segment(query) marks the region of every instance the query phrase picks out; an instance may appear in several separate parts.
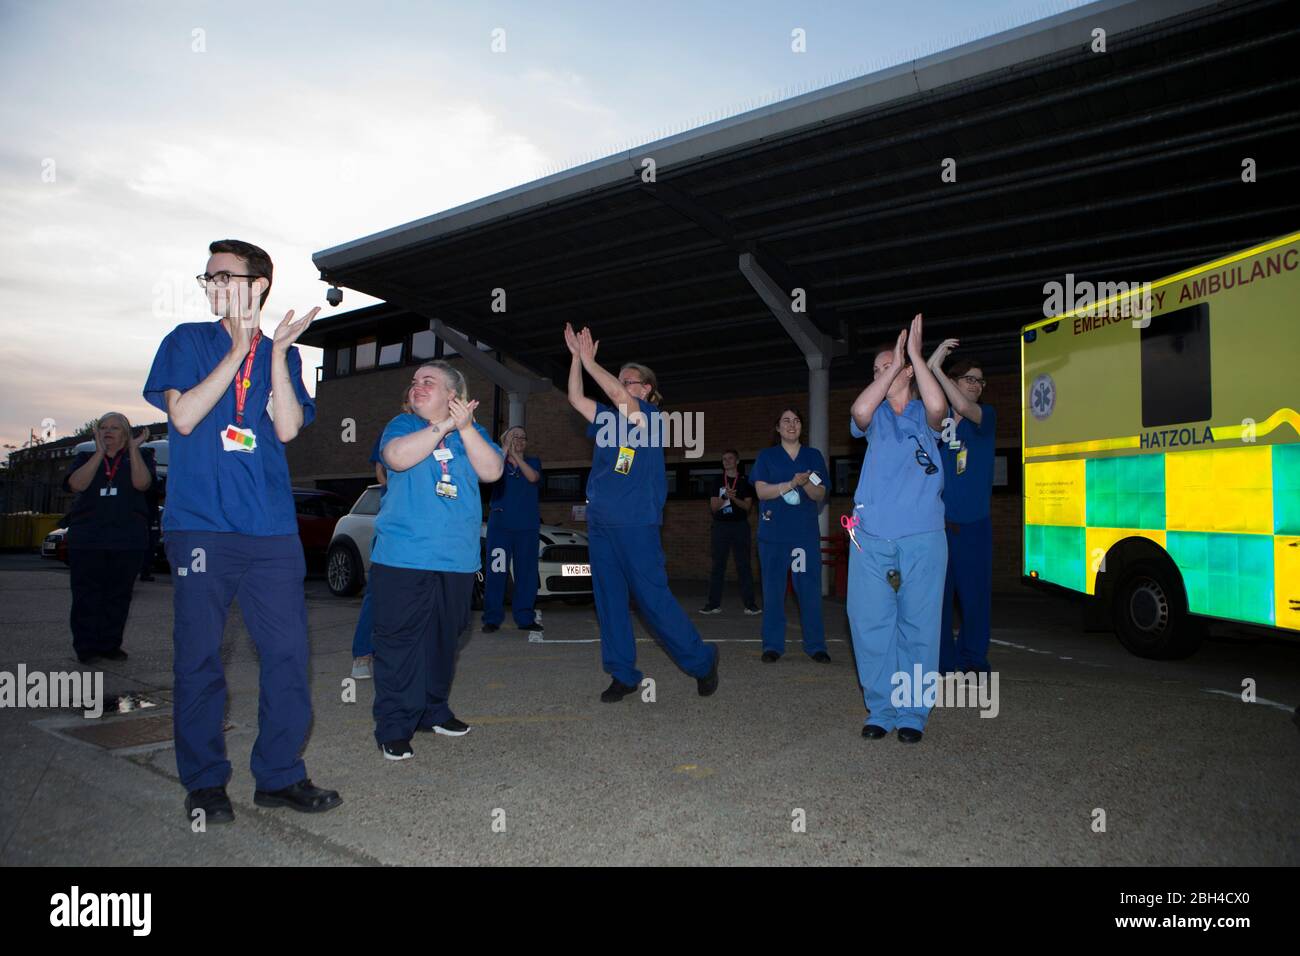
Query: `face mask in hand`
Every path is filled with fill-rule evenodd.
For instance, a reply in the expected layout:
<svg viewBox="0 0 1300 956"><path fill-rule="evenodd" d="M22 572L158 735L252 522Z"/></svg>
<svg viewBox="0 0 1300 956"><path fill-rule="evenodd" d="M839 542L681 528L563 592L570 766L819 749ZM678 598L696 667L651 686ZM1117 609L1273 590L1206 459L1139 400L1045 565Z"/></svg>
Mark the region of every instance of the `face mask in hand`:
<svg viewBox="0 0 1300 956"><path fill-rule="evenodd" d="M794 488L782 495L782 497L788 504L797 506L800 502L800 495L797 489Z"/></svg>

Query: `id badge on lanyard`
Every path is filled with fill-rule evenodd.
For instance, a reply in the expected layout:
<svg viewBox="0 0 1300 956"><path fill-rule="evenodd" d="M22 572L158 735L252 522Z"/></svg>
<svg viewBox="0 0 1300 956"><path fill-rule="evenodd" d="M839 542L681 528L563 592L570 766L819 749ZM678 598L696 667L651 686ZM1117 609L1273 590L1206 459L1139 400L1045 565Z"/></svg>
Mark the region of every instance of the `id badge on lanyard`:
<svg viewBox="0 0 1300 956"><path fill-rule="evenodd" d="M956 456L956 475L962 475L966 469L967 463L968 448L963 442Z"/></svg>
<svg viewBox="0 0 1300 956"><path fill-rule="evenodd" d="M435 486L436 493L441 497L456 499L458 495L458 490L450 478L448 462L454 457L453 453L450 449L445 447L445 437L434 450L434 457L440 463L442 477Z"/></svg>
<svg viewBox="0 0 1300 956"><path fill-rule="evenodd" d="M221 437L224 451L230 452L253 453L256 447L256 437L252 429L243 427L244 412L248 393L251 387L251 373L257 350L262 335L260 328L253 336L247 357L234 383L236 398L236 421L223 429Z"/></svg>
<svg viewBox="0 0 1300 956"><path fill-rule="evenodd" d="M104 459L104 465L106 477L106 486L101 488L99 493L101 497L118 495L118 489L113 483L116 475L121 465L125 452L119 452L112 467L110 468L107 458Z"/></svg>

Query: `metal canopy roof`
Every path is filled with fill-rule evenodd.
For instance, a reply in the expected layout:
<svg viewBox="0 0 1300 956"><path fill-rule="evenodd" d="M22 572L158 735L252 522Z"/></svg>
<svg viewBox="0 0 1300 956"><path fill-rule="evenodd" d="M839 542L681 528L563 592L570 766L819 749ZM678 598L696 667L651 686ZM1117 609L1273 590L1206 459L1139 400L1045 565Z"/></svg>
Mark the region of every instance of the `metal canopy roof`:
<svg viewBox="0 0 1300 956"><path fill-rule="evenodd" d="M848 343L848 353L832 364L832 386L863 382L871 347L895 333L919 309L927 315L927 345L956 334L994 370L1018 363L1018 329L1042 315L1044 282L1064 279L1145 281L1290 231L1300 224L1296 195L1300 5L1272 0L1214 3L1197 0L1106 0L985 39L638 148L443 213L318 253L313 257L324 279L460 328L562 384L568 365L560 331L565 320L592 326L608 362L639 359L653 366L671 401L712 394L757 394L806 386L806 361L737 267L746 251L785 289L805 288L810 317L824 333ZM319 321L303 341L321 345L341 317ZM941 162L956 159L956 182L941 182ZM507 312L492 312L492 290L506 290ZM1105 54L1090 50L1097 26L1107 30ZM642 159L654 158L657 182L642 182ZM1242 182L1242 162L1256 161L1258 182Z"/></svg>

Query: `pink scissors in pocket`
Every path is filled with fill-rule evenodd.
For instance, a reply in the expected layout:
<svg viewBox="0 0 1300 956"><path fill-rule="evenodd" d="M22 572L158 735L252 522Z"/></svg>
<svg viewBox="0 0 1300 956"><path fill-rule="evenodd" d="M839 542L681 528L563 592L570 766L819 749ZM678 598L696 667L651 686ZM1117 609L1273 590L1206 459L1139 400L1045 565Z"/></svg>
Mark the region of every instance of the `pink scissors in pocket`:
<svg viewBox="0 0 1300 956"><path fill-rule="evenodd" d="M847 532L855 548L861 551L861 547L856 538L855 530L860 524L860 519L858 515L842 515L840 521L841 525Z"/></svg>

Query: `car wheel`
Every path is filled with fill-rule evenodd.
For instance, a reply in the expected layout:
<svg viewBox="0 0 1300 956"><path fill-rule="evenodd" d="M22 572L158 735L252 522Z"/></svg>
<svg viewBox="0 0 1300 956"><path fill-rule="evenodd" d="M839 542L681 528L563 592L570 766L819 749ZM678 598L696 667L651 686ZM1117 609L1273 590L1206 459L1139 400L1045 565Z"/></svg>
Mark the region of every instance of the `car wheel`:
<svg viewBox="0 0 1300 956"><path fill-rule="evenodd" d="M326 577L329 589L336 596L353 596L361 589L364 579L361 560L355 548L347 542L338 542L330 546L327 559Z"/></svg>
<svg viewBox="0 0 1300 956"><path fill-rule="evenodd" d="M1168 660L1188 657L1196 651L1204 637L1204 627L1202 623L1189 617L1176 571L1154 561L1140 561L1125 569L1116 587L1112 603L1112 611L1116 634L1124 647L1137 656L1151 659Z"/></svg>

